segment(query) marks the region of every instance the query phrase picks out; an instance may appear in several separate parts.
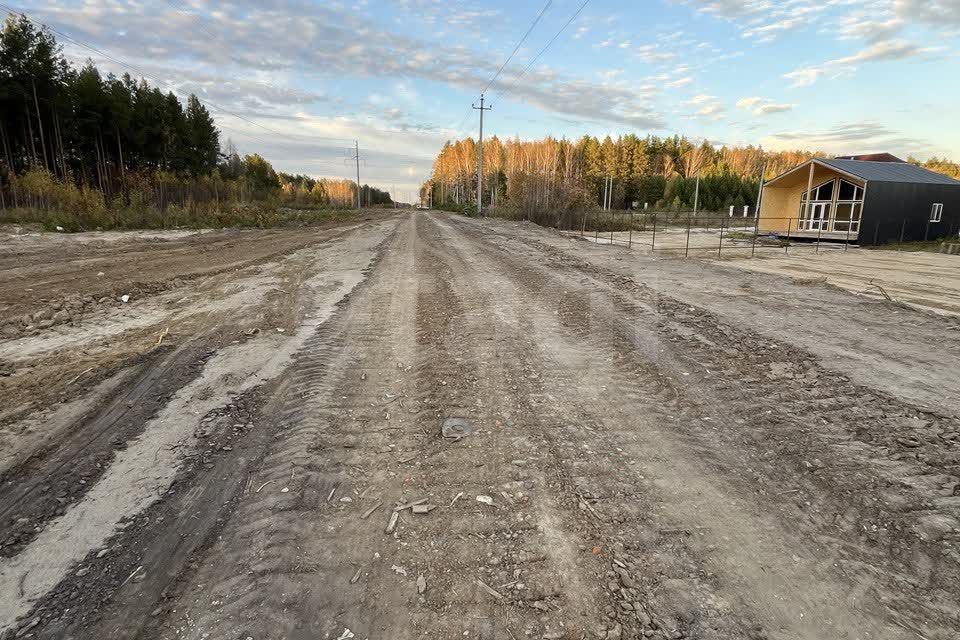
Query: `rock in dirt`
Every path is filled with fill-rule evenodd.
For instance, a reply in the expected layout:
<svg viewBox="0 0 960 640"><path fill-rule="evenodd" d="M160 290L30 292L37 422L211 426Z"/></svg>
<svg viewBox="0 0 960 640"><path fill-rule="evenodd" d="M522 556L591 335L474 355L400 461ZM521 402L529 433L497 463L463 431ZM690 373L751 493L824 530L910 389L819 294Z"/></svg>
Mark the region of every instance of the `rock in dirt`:
<svg viewBox="0 0 960 640"><path fill-rule="evenodd" d="M444 420L441 429L443 437L450 440L457 441L472 434L474 430L473 426L465 419L457 417L452 417Z"/></svg>
<svg viewBox="0 0 960 640"><path fill-rule="evenodd" d="M431 511L436 508L436 505L430 504L421 504L412 506L412 512L415 514L425 514Z"/></svg>

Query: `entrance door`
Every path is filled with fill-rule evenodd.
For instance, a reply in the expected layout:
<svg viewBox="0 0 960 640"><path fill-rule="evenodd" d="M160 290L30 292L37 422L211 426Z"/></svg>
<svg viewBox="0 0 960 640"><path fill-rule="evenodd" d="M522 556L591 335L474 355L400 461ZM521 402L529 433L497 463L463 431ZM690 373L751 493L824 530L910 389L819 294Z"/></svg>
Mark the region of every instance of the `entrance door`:
<svg viewBox="0 0 960 640"><path fill-rule="evenodd" d="M830 203L812 203L810 207L810 230L819 230L824 231L828 230Z"/></svg>

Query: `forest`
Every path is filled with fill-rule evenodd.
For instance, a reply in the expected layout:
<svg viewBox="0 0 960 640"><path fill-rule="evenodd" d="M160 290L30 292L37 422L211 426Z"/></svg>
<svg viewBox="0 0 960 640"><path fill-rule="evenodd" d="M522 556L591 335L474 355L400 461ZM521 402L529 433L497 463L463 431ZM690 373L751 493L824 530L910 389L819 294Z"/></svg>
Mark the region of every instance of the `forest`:
<svg viewBox="0 0 960 640"><path fill-rule="evenodd" d="M221 135L206 107L192 94L183 104L176 95L151 86L144 80L103 74L90 62L78 69L68 63L54 37L25 17L8 15L0 35L0 221L35 222L75 228L206 224L236 220L238 211L246 212L238 221L261 225L276 205L303 207L351 207L357 199L355 182L319 179L276 172L269 161L254 153L241 158L229 140L221 148ZM361 195L364 205L390 204L389 194L364 184Z"/></svg>
<svg viewBox="0 0 960 640"><path fill-rule="evenodd" d="M500 206L523 212L541 211L549 208L559 211L602 206L605 177L613 177L612 209L634 208L664 211L690 210L696 206L701 211L724 211L730 206L755 206L762 172L768 179L814 156L824 157L824 153L799 150L770 152L758 147L716 146L706 142L698 143L679 135L668 137L627 135L616 138L584 136L576 141L551 137L530 141L492 137L484 141L484 206ZM422 195L436 206L471 209L476 198L477 142L471 138L446 143L434 161L431 178L422 186ZM935 158L923 163L911 158L907 160L960 179L960 165Z"/></svg>

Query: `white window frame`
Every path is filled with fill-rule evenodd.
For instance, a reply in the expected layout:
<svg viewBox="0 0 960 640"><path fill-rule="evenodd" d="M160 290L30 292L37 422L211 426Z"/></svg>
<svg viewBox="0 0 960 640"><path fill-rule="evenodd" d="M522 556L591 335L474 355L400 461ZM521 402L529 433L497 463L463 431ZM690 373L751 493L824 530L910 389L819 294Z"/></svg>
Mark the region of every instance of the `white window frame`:
<svg viewBox="0 0 960 640"><path fill-rule="evenodd" d="M930 222L942 222L943 203L933 203L931 209Z"/></svg>

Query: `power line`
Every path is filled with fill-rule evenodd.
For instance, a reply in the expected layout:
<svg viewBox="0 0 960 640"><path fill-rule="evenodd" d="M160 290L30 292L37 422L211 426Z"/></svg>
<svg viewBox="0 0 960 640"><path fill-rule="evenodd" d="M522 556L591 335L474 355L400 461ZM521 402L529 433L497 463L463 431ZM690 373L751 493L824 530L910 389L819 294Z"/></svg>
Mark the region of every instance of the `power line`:
<svg viewBox="0 0 960 640"><path fill-rule="evenodd" d="M539 22L548 8L552 5L553 0L547 0L547 1L521 39L520 39L511 53L501 66L493 77L480 93L484 95L487 91L500 75L506 66L512 59L530 34Z"/></svg>
<svg viewBox="0 0 960 640"><path fill-rule="evenodd" d="M516 79L506 90L501 93L500 97L503 98L517 87L519 82L540 58L554 43L559 37L581 13L590 0L585 0L570 18L550 40L525 67Z"/></svg>

